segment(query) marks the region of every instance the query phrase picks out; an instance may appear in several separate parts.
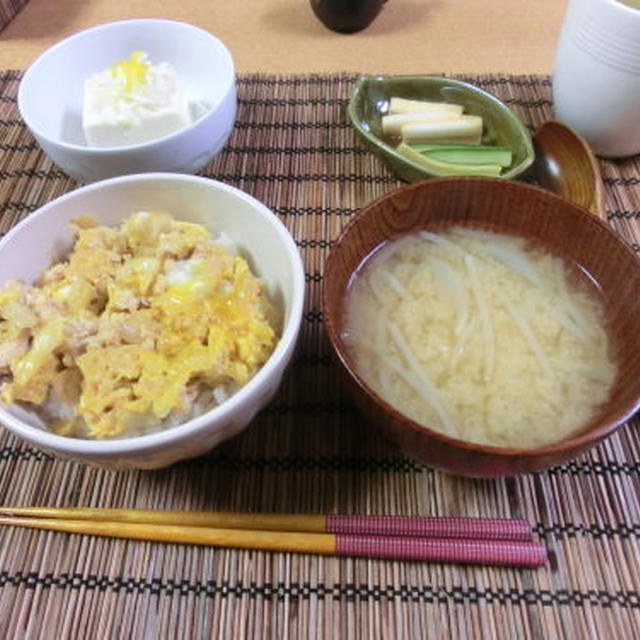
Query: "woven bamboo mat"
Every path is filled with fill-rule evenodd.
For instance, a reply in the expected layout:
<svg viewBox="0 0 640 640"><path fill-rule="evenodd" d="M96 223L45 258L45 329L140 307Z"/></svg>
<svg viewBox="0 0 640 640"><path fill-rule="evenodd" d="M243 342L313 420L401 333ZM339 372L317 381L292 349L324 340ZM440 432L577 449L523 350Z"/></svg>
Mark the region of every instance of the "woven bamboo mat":
<svg viewBox="0 0 640 640"><path fill-rule="evenodd" d="M345 105L355 75L240 77L237 125L225 151L208 166L203 174L241 187L269 205L292 231L306 264L308 296L298 356L276 400L244 434L214 450L210 455L156 472L109 472L52 459L0 430L0 504L360 513L525 516L551 550L551 563L539 570L526 570L332 558L110 540L7 528L0 529L0 637L7 638L441 638L587 638L635 638L640 628L640 441L636 424L627 425L592 452L548 472L499 481L460 479L436 472L405 458L375 437L342 397L331 372L319 307L323 262L332 240L358 207L400 183L360 143L346 122ZM6 71L0 75L0 231L4 231L45 202L77 186L46 159L20 120L15 99L20 74ZM607 218L636 250L640 250L640 157L617 163L603 162ZM482 76L467 78L502 98L533 128L552 115L549 78L530 76Z"/></svg>

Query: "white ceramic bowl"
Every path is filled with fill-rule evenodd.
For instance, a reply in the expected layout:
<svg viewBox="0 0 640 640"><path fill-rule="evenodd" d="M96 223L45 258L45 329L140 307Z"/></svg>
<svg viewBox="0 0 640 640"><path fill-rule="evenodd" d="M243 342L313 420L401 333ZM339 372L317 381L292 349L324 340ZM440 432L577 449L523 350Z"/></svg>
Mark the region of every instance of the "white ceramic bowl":
<svg viewBox="0 0 640 640"><path fill-rule="evenodd" d="M234 124L236 108L235 72L232 57L223 43L208 32L186 23L157 19L135 19L101 25L75 34L50 48L28 68L19 86L18 106L24 121L47 155L68 174L80 181L89 182L121 175L150 171L166 171L192 173L204 166L226 143ZM82 108L85 79L90 75L103 70L115 61L128 58L134 50L146 51L153 63L169 62L180 76L190 102L205 105L197 120L188 127L153 141L125 147L91 148L86 145L82 125Z"/></svg>
<svg viewBox="0 0 640 640"><path fill-rule="evenodd" d="M284 370L292 355L301 323L305 285L303 265L297 248L288 230L268 208L249 195L233 187L204 178L176 174L150 173L111 179L80 188L43 206L7 233L0 243L0 272L2 281L15 278L33 283L51 263L64 257L72 246L73 234L68 221L80 214L92 214L100 223L113 226L133 212L140 209L165 211L177 218L200 223L214 231L223 230L234 240L254 271L265 281L272 299L284 308L284 323L282 335L272 355L251 380L227 401L204 414L181 425L147 435L125 439L99 441L65 437L50 432L36 414L14 405L0 407L0 422L17 436L54 455L115 468L155 468L165 466L179 460L203 454L224 440L240 432L271 399L278 387Z"/></svg>

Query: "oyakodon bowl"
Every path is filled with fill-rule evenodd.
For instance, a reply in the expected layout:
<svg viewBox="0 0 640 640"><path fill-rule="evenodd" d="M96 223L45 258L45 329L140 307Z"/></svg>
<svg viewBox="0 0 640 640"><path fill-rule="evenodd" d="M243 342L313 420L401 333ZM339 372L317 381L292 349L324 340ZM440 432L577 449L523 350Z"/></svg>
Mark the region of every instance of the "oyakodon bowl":
<svg viewBox="0 0 640 640"><path fill-rule="evenodd" d="M222 149L232 130L235 121L236 103L235 69L231 55L223 43L207 31L183 22L158 19L134 19L100 25L77 33L52 46L33 62L20 82L18 97L19 111L27 126L42 148L52 161L78 181L89 182L121 175L155 171L193 173L200 169ZM84 82L90 75L105 70L116 61L128 59L133 51L145 51L153 64L168 62L178 74L190 104L194 120L190 125L163 137L134 145L99 148L87 146L82 125Z"/></svg>
<svg viewBox="0 0 640 640"><path fill-rule="evenodd" d="M365 420L409 455L428 465L456 474L481 477L503 476L538 470L567 461L609 435L640 408L640 346L635 338L640 333L640 261L626 244L601 221L585 210L539 188L516 182L485 178L438 178L412 184L386 194L357 213L332 247L325 266L323 293L323 313L326 330L344 377L346 387ZM465 442L420 425L406 417L379 397L359 375L341 336L346 293L352 277L363 260L383 242L419 230L442 231L455 225L520 236L566 260L578 264L598 282L602 292L610 341L617 360L618 372L608 399L574 435L549 445L525 449L492 447Z"/></svg>
<svg viewBox="0 0 640 640"><path fill-rule="evenodd" d="M115 226L135 211L146 210L166 212L178 219L202 224L213 232L222 231L232 240L255 274L265 282L270 298L283 310L283 328L275 350L250 381L222 404L183 424L146 435L112 440L91 440L60 436L48 430L36 413L15 405L0 405L0 423L13 433L41 449L58 456L114 468L156 468L205 453L218 444L242 431L275 394L286 366L291 358L300 328L305 287L303 266L298 250L288 230L269 209L251 196L233 187L204 178L174 174L150 173L106 180L75 190L43 206L7 233L0 243L0 273L3 281L16 278L32 284L54 262L64 258L73 246L74 232L69 222L78 215L91 214L100 224Z"/></svg>

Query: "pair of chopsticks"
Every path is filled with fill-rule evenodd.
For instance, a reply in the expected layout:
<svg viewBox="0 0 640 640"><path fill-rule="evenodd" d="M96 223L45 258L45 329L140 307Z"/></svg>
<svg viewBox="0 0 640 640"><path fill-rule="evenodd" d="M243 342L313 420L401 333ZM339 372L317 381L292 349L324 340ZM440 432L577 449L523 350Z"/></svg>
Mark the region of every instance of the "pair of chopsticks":
<svg viewBox="0 0 640 640"><path fill-rule="evenodd" d="M494 565L533 566L543 565L547 557L546 546L532 540L531 525L524 519L449 517L293 514L124 509L0 507L0 524L119 538L287 552L296 552L332 555Z"/></svg>

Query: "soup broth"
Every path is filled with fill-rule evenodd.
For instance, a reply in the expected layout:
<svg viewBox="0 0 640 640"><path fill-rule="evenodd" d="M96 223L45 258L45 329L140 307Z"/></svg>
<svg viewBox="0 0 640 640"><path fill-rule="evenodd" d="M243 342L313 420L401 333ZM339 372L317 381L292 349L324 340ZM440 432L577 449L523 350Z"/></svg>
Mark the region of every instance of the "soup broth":
<svg viewBox="0 0 640 640"><path fill-rule="evenodd" d="M342 335L359 375L382 399L418 423L465 441L501 447L533 447L560 441L583 426L608 396L617 372L605 328L603 306L594 285L570 276L570 270L561 259L527 244L523 239L506 235L454 227L443 233L418 232L387 243L364 261L349 287Z"/></svg>

